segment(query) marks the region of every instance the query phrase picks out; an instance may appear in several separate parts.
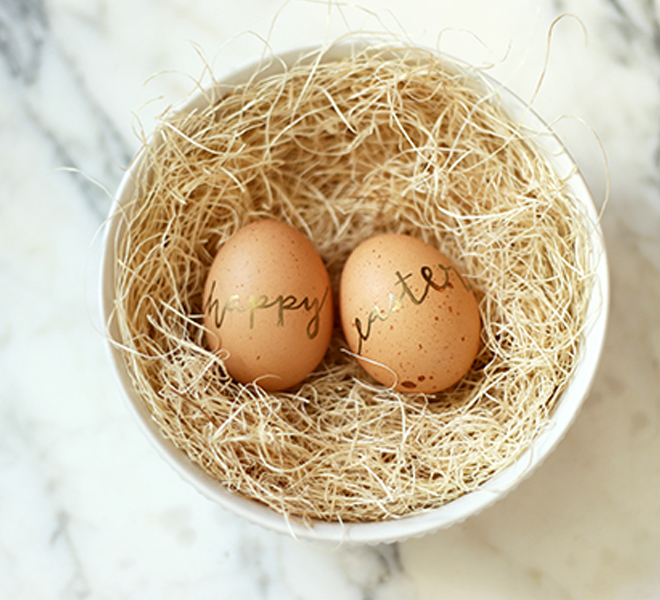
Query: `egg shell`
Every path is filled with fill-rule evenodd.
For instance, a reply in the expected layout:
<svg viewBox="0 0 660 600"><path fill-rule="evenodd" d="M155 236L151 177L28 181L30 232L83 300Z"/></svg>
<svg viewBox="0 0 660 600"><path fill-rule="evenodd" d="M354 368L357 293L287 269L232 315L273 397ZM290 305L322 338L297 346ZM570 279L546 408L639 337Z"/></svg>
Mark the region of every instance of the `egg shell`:
<svg viewBox="0 0 660 600"><path fill-rule="evenodd" d="M340 317L344 334L350 348L366 371L381 383L402 392L430 394L446 389L460 380L471 367L480 347L481 322L477 301L467 281L452 261L436 248L415 237L401 234L383 234L367 239L355 248L346 262L342 272L339 294Z"/></svg>
<svg viewBox="0 0 660 600"><path fill-rule="evenodd" d="M207 330L207 343L212 351L221 353L227 372L240 383L256 382L267 391L285 390L299 383L318 366L328 348L333 328L333 300L328 273L322 260L310 240L295 228L285 223L272 220L260 220L243 227L220 248L209 270L204 291L204 323Z"/></svg>

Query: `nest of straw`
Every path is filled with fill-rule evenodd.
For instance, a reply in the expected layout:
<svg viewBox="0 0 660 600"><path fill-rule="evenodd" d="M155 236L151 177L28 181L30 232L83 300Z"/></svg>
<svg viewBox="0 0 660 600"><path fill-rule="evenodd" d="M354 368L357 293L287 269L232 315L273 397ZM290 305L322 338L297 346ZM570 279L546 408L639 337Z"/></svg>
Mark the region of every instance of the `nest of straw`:
<svg viewBox="0 0 660 600"><path fill-rule="evenodd" d="M275 75L251 78L201 109L164 115L153 137L143 148L134 197L121 208L122 232L117 241L114 320L126 365L136 390L166 438L229 491L260 502L289 517L307 521L369 522L401 517L436 508L472 490L515 461L549 422L552 411L576 364L592 280L587 229L580 206L535 147L532 133L513 123L471 75L435 55L418 52L380 52L372 48L329 63L309 56ZM376 385L347 352L339 327L322 364L297 389L269 394L255 386L238 384L226 375L221 357L206 350L201 299L207 271L220 246L244 224L265 217L281 219L300 229L312 240L326 264L336 291L344 259L361 240L382 232L409 233L433 244L459 264L477 294L483 326L483 347L468 375L453 388L431 396L403 394Z"/></svg>

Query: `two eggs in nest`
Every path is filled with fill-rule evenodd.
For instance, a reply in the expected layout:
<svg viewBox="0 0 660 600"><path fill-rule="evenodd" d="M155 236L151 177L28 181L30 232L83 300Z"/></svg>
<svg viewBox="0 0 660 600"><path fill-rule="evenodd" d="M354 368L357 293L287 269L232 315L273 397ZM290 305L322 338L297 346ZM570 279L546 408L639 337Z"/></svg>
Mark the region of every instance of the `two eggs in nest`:
<svg viewBox="0 0 660 600"><path fill-rule="evenodd" d="M470 368L479 349L481 322L477 303L468 283L451 260L435 248L419 239L404 234L380 234L363 241L351 253L342 270L338 299L340 321L348 347L365 370L380 383L401 392L432 393L448 388L460 380ZM267 391L286 390L301 382L319 365L329 347L335 319L335 302L327 269L310 240L289 224L272 220L260 220L243 227L221 247L210 268L204 290L204 322L208 347L221 356L228 374L241 383L256 383Z"/></svg>

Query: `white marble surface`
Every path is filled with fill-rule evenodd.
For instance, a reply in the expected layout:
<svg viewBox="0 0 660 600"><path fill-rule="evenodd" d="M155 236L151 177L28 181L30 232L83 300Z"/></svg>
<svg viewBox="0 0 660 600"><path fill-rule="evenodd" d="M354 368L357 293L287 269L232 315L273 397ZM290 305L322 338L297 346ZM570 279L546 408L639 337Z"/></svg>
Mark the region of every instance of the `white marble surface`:
<svg viewBox="0 0 660 600"><path fill-rule="evenodd" d="M259 0L0 0L0 599L8 599L352 599L557 599L632 600L660 598L660 2L651 0L361 0L361 9L318 2ZM603 219L612 277L611 321L603 359L592 391L571 431L546 463L508 497L462 525L415 540L382 547L319 549L255 527L205 500L163 464L132 421L111 373L101 338L96 291L100 244L97 236L123 169L139 145L134 130L139 121L148 132L157 114L188 92L205 67L200 53L219 75L260 52L266 36L277 51L334 36L349 28L401 28L418 44L435 45L476 64L493 63L492 74L530 100L543 71L550 25L561 14L572 14L554 26L545 74L533 106L564 135L599 204L608 186L601 146L608 158L611 194Z"/></svg>

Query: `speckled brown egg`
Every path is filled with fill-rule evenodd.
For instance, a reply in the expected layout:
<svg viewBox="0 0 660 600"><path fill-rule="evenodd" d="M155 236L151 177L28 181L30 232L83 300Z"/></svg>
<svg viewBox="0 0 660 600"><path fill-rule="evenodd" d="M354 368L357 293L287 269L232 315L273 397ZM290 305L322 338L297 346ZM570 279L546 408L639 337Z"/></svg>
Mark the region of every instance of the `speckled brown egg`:
<svg viewBox="0 0 660 600"><path fill-rule="evenodd" d="M368 239L356 247L347 260L342 273L339 295L341 322L348 345L366 371L382 384L402 392L434 393L454 385L469 371L479 349L481 322L477 302L468 282L451 260L436 248L415 237L399 234L383 234Z"/></svg>
<svg viewBox="0 0 660 600"><path fill-rule="evenodd" d="M209 348L223 357L226 370L237 381L243 383L257 382L266 391L285 390L299 383L319 365L329 345L333 324L333 302L329 278L325 265L310 240L289 224L272 220L261 220L243 227L221 247L209 270L204 292L204 320Z"/></svg>

